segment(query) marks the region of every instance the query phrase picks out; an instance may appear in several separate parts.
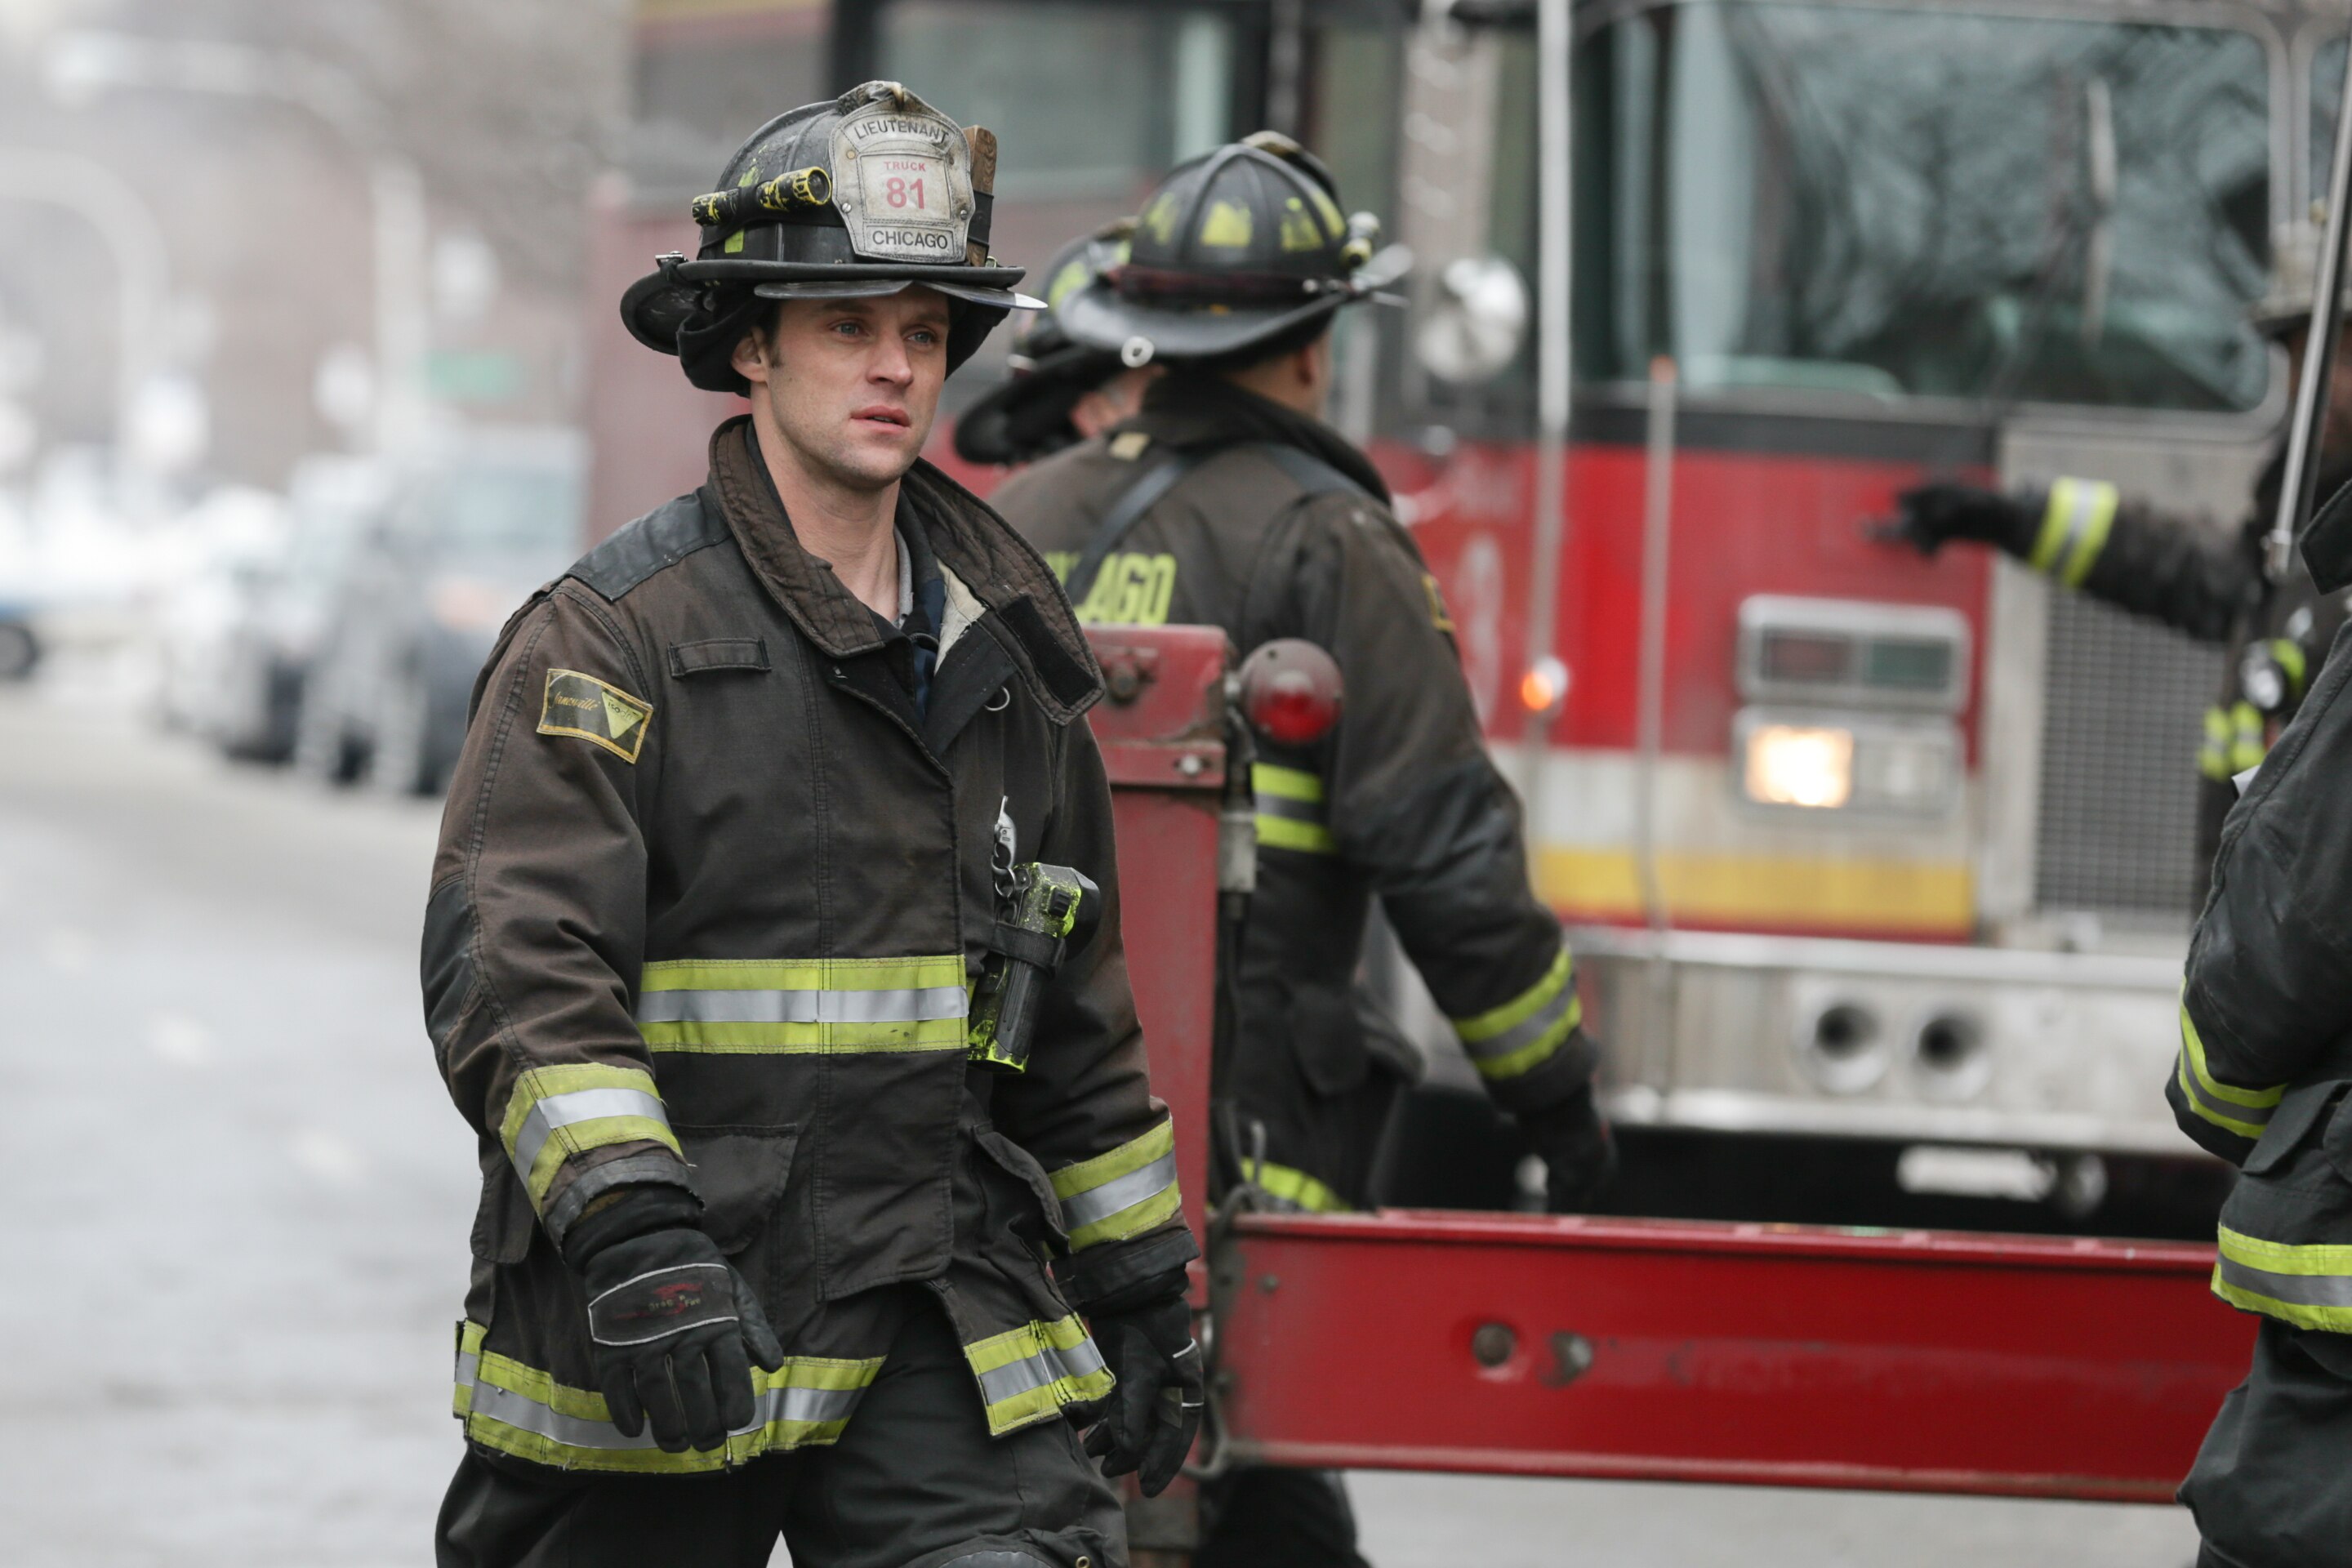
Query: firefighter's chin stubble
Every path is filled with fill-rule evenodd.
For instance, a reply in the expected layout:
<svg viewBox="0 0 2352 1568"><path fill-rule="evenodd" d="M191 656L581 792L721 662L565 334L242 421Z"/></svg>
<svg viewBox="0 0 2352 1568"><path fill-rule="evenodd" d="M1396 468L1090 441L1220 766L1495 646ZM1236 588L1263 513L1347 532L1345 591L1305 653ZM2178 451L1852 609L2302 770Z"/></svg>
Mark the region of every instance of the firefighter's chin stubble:
<svg viewBox="0 0 2352 1568"><path fill-rule="evenodd" d="M912 289L871 300L786 301L768 335L748 337L737 352L737 367L749 384L761 438L783 441L811 471L851 489L877 489L899 479L916 460L932 427L945 375L949 313L945 300L928 289Z"/></svg>

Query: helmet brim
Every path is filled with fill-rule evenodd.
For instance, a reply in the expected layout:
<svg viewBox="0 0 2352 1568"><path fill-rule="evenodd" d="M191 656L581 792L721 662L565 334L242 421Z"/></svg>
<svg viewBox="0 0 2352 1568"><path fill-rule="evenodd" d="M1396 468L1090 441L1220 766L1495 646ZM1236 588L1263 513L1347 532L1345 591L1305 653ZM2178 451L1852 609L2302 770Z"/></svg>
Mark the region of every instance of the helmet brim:
<svg viewBox="0 0 2352 1568"><path fill-rule="evenodd" d="M1295 305L1178 308L1122 299L1109 279L1101 279L1065 299L1056 309L1061 327L1076 343L1112 353L1122 353L1139 338L1150 345L1151 353L1139 363L1181 363L1219 358L1246 350L1318 319L1331 316L1357 297L1339 290Z"/></svg>
<svg viewBox="0 0 2352 1568"><path fill-rule="evenodd" d="M953 442L959 457L974 463L1005 465L1033 461L1077 440L1077 433L1067 426L1067 415L1081 397L1124 370L1117 356L1082 346L1069 346L1044 359L1031 371L1013 376L977 399L958 416Z"/></svg>

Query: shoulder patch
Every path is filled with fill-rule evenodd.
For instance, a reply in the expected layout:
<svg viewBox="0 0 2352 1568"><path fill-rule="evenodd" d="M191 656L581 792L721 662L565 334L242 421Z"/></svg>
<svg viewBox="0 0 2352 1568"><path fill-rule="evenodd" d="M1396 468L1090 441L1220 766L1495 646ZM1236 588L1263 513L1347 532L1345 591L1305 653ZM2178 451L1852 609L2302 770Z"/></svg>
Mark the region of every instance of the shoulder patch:
<svg viewBox="0 0 2352 1568"><path fill-rule="evenodd" d="M1151 437L1144 431L1129 430L1114 435L1108 444L1108 450L1112 458L1129 463L1139 458L1151 443Z"/></svg>
<svg viewBox="0 0 2352 1568"><path fill-rule="evenodd" d="M1433 574L1424 571L1420 574L1426 592L1433 626L1441 633L1453 634L1457 628L1445 605L1439 582Z"/></svg>
<svg viewBox="0 0 2352 1568"><path fill-rule="evenodd" d="M582 672L559 668L549 669L538 733L586 739L634 764L639 756L653 711L652 705L603 680Z"/></svg>
<svg viewBox="0 0 2352 1568"><path fill-rule="evenodd" d="M610 601L617 601L649 578L697 551L719 543L730 536L723 519L698 491L676 499L624 526L578 561L568 573Z"/></svg>

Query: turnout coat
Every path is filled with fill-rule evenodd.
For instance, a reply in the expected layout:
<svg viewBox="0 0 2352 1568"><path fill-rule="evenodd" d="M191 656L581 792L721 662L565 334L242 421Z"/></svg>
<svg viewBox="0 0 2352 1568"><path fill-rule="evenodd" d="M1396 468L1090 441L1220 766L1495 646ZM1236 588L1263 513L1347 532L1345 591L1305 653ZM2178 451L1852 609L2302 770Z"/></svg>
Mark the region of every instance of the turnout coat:
<svg viewBox="0 0 2352 1568"><path fill-rule="evenodd" d="M1113 1380L1073 1307L1192 1258L1180 1215L1169 1114L1150 1094L1120 937L1110 798L1084 711L1098 696L1098 672L1065 599L1040 561L984 505L924 464L904 479L898 527L947 588L937 668L919 712L912 642L875 617L793 535L744 417L714 433L708 484L624 528L532 599L509 624L481 679L435 864L422 954L427 1029L454 1100L478 1134L482 1184L454 1403L472 1443L502 1455L563 1468L679 1474L838 1437L878 1370L911 1285L936 1293L964 1347L994 1435L1099 1400ZM593 1387L581 1287L558 1253L567 1228L598 1195L640 1183L684 1186L700 1199L704 1226L756 1289L788 1355L756 1374L760 1416L719 1454L671 1454L618 1433ZM1026 1073L999 1079L967 1068L965 1012L995 923L997 867L1021 859L1075 866L1103 889L1106 919L1053 982Z"/></svg>
<svg viewBox="0 0 2352 1568"><path fill-rule="evenodd" d="M1548 1110L1590 1084L1597 1055L1584 1033L1572 959L1556 918L1532 893L1518 803L1487 755L1441 595L1368 458L1328 426L1212 376L1178 371L1155 384L1136 418L1018 474L993 497L998 509L1066 576L1124 507L1133 514L1088 581L1070 584L1082 622L1220 625L1243 656L1273 638L1305 637L1333 655L1346 683L1341 721L1326 739L1299 749L1262 742L1253 771L1258 847L1257 883L1238 942L1238 1021L1216 1091L1265 1132L1262 1157L1241 1137L1247 1173L1276 1201L1320 1211L1364 1203L1376 1142L1397 1086L1419 1071L1419 1054L1350 990L1375 898L1499 1107L1521 1114Z"/></svg>

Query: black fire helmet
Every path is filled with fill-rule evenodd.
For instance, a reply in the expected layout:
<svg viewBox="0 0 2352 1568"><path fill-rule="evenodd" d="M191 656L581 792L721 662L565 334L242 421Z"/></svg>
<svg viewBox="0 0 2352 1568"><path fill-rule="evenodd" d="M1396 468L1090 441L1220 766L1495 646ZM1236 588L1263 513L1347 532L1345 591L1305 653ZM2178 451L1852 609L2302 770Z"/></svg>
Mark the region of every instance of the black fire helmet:
<svg viewBox="0 0 2352 1568"><path fill-rule="evenodd" d="M1370 266L1380 225L1370 214L1343 216L1333 179L1322 163L1286 136L1265 131L1178 166L1148 200L1139 215L1128 260L1057 307L1064 330L1076 342L1120 354L1125 364L1198 363L1243 352L1373 295L1394 273Z"/></svg>
<svg viewBox="0 0 2352 1568"><path fill-rule="evenodd" d="M730 160L714 191L692 204L702 238L695 259L670 253L625 292L620 307L625 324L640 343L679 357L690 382L706 390L744 394L749 388L731 367L732 350L772 300L886 296L921 284L949 298L952 313L946 354L950 371L962 363L1011 310L1042 308L1013 289L1025 269L998 265L987 251L996 153L993 135L977 127L966 132L898 82L874 81L827 102L796 108L760 128Z"/></svg>
<svg viewBox="0 0 2352 1568"><path fill-rule="evenodd" d="M1034 461L1076 442L1079 434L1069 423L1069 412L1078 399L1124 370L1118 354L1073 342L1062 326L1060 306L1127 258L1134 219L1124 217L1067 245L1053 258L1045 269L1046 310L1016 319L1009 363L1012 375L964 411L955 427L955 450L968 462L1008 465Z"/></svg>

